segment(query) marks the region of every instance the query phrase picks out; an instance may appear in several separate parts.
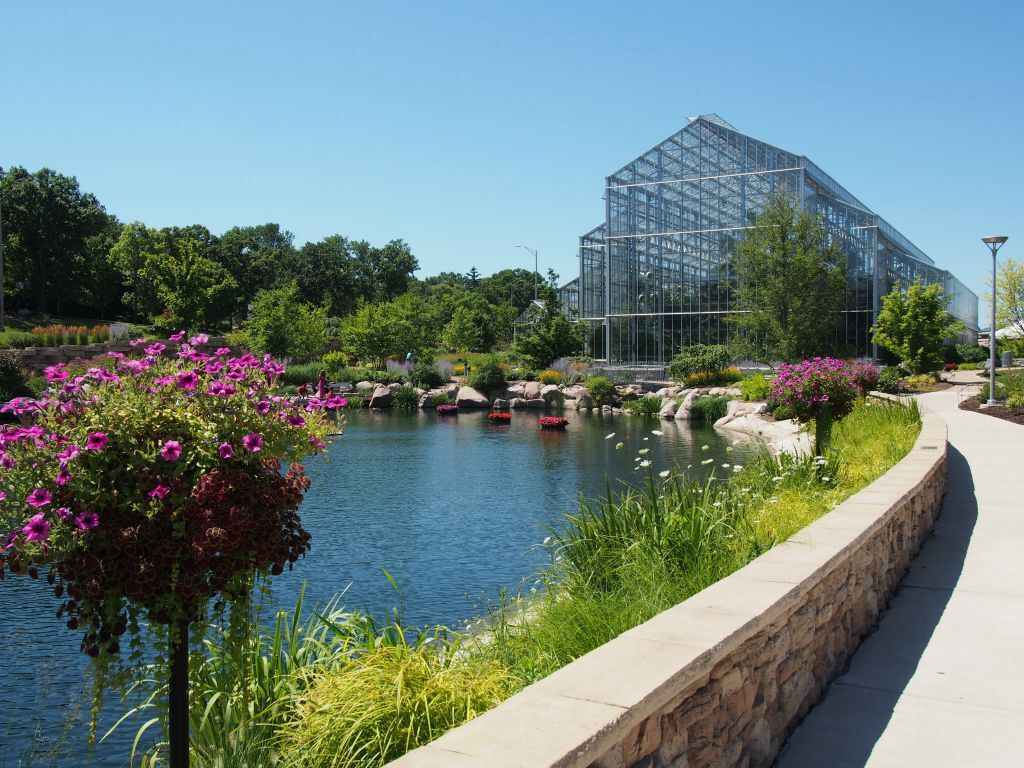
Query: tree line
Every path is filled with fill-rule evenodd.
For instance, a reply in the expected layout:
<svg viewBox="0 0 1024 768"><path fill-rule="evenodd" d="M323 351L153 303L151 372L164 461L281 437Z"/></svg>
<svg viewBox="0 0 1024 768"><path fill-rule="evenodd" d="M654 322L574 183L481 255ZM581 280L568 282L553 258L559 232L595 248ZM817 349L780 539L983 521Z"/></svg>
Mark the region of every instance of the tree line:
<svg viewBox="0 0 1024 768"><path fill-rule="evenodd" d="M201 224L155 228L140 222L123 222L106 210L96 196L81 189L76 178L45 168L33 173L18 166L0 170L0 205L5 266L4 287L9 310L25 309L43 314L129 320L167 329L181 327L219 330L237 326L254 314L264 318L249 330L278 339L270 345L299 344L298 339L314 327L330 338L344 325L356 346L396 352L431 348L440 343L453 350L488 351L511 342L514 321L534 297L534 273L524 269L504 269L484 278L474 266L467 273L445 272L419 281L413 274L420 266L408 243L397 237L382 246L337 234L298 246L292 234L276 223L234 227L217 235ZM553 303L556 275L550 272L539 288L541 297ZM273 327L272 317L299 327L285 330ZM394 337L366 340L373 333Z"/></svg>

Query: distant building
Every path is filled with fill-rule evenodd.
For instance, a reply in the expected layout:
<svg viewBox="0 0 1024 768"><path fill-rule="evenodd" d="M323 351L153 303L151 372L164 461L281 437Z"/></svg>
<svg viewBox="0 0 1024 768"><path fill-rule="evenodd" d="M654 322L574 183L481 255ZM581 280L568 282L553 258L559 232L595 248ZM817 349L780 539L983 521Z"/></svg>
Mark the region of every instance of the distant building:
<svg viewBox="0 0 1024 768"><path fill-rule="evenodd" d="M580 277L559 289L563 307L588 324L588 354L613 364L665 364L681 347L696 343L726 343L730 333L725 319L734 312L730 254L774 192L790 193L805 211L822 214L831 235L846 251L849 282L846 307L837 326L840 344L852 355L875 355L868 332L880 308L880 299L898 281L905 287L919 277L927 284L942 283L952 299L950 311L966 324L965 341L977 340L978 297L951 273L941 269L915 245L805 157L783 150L737 131L715 114L691 118L683 128L606 178L604 222L579 238Z"/></svg>

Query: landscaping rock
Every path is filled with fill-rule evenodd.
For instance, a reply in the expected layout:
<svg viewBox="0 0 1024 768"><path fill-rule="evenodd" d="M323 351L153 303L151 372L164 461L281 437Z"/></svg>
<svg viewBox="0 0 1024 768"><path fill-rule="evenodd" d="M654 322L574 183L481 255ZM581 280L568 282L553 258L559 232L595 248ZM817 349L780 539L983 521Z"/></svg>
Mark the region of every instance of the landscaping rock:
<svg viewBox="0 0 1024 768"><path fill-rule="evenodd" d="M670 419L674 418L678 405L677 401L670 399L664 401L658 415L662 418Z"/></svg>
<svg viewBox="0 0 1024 768"><path fill-rule="evenodd" d="M512 398L509 402L509 407L514 410L526 409L526 399L519 397L515 397L517 398Z"/></svg>
<svg viewBox="0 0 1024 768"><path fill-rule="evenodd" d="M509 386L506 389L504 395L507 399L520 398L524 396L525 384L521 383L517 383Z"/></svg>
<svg viewBox="0 0 1024 768"><path fill-rule="evenodd" d="M542 386L539 382L532 381L525 383L524 388L523 397L528 400L540 398Z"/></svg>
<svg viewBox="0 0 1024 768"><path fill-rule="evenodd" d="M582 395L589 395L589 393L585 386L581 385L573 385L562 390L563 394L566 399L575 400L579 399Z"/></svg>
<svg viewBox="0 0 1024 768"><path fill-rule="evenodd" d="M492 404L493 408L500 410L505 410L509 408L509 400L501 398L496 398Z"/></svg>
<svg viewBox="0 0 1024 768"><path fill-rule="evenodd" d="M358 382L355 384L357 390L372 390L376 388L376 385L372 382L365 380Z"/></svg>
<svg viewBox="0 0 1024 768"><path fill-rule="evenodd" d="M525 408L533 410L543 410L547 408L547 403L544 399L537 397L539 398L525 399Z"/></svg>
<svg viewBox="0 0 1024 768"><path fill-rule="evenodd" d="M690 420L690 410L693 402L698 396L698 390L689 390L685 397L679 403L674 416L675 420Z"/></svg>
<svg viewBox="0 0 1024 768"><path fill-rule="evenodd" d="M767 408L766 403L750 402L745 402L738 400L732 400L728 402L726 415L721 418L714 423L714 427L721 427L730 422L737 417L765 412Z"/></svg>
<svg viewBox="0 0 1024 768"><path fill-rule="evenodd" d="M592 408L595 406L595 402L590 392L585 390L581 393L580 393L575 401L577 409L585 409Z"/></svg>
<svg viewBox="0 0 1024 768"><path fill-rule="evenodd" d="M726 395L734 397L742 397L742 390L737 387L727 387L724 391Z"/></svg>
<svg viewBox="0 0 1024 768"><path fill-rule="evenodd" d="M373 392L370 398L369 405L372 408L387 408L392 406L393 400L393 392L388 386L378 386Z"/></svg>
<svg viewBox="0 0 1024 768"><path fill-rule="evenodd" d="M490 408L490 402L488 398L472 387L467 386L463 386L458 389L456 397L456 404L461 408Z"/></svg>
<svg viewBox="0 0 1024 768"><path fill-rule="evenodd" d="M433 396L428 393L423 395L419 398L418 407L421 409L430 409L434 407L434 400Z"/></svg>

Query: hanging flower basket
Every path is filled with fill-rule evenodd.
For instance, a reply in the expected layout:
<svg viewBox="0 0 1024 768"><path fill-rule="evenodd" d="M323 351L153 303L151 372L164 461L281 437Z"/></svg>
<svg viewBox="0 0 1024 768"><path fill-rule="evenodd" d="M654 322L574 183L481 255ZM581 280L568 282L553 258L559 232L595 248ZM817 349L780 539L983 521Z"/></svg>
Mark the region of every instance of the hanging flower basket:
<svg viewBox="0 0 1024 768"><path fill-rule="evenodd" d="M449 416L458 414L459 407L455 404L444 404L436 406L436 412L440 415Z"/></svg>
<svg viewBox="0 0 1024 768"><path fill-rule="evenodd" d="M511 419L511 414L504 412L493 412L488 414L488 418L492 423L505 424L509 423Z"/></svg>
<svg viewBox="0 0 1024 768"><path fill-rule="evenodd" d="M568 424L568 419L563 417L558 417L546 416L539 419L540 428L546 430L564 430Z"/></svg>

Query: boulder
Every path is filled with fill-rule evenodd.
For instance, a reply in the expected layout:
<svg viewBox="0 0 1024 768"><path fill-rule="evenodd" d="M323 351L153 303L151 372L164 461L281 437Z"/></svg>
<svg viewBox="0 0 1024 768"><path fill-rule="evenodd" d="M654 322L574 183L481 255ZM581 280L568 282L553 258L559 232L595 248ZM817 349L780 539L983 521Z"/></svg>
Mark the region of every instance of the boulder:
<svg viewBox="0 0 1024 768"><path fill-rule="evenodd" d="M713 387L709 389L708 394L711 396L721 396L725 394L725 388L721 387Z"/></svg>
<svg viewBox="0 0 1024 768"><path fill-rule="evenodd" d="M762 413L766 411L767 407L766 403L749 402L745 402L738 400L731 400L727 405L727 414L715 422L713 426L717 428L729 423L738 417L743 416Z"/></svg>
<svg viewBox="0 0 1024 768"><path fill-rule="evenodd" d="M467 386L463 386L458 389L456 400L456 404L461 408L490 408L490 403L488 398L472 387Z"/></svg>
<svg viewBox="0 0 1024 768"><path fill-rule="evenodd" d="M593 408L595 404L595 401L588 391L584 390L577 398L575 402L577 410Z"/></svg>
<svg viewBox="0 0 1024 768"><path fill-rule="evenodd" d="M742 397L742 390L737 387L725 387L724 390L724 394L734 397Z"/></svg>
<svg viewBox="0 0 1024 768"><path fill-rule="evenodd" d="M366 380L362 380L364 381L357 382L355 386L357 391L367 390L371 390L375 389L376 385L372 382Z"/></svg>
<svg viewBox="0 0 1024 768"><path fill-rule="evenodd" d="M549 407L558 408L563 407L565 398L563 394L557 385L548 385L542 388L541 397Z"/></svg>
<svg viewBox="0 0 1024 768"><path fill-rule="evenodd" d="M575 400L584 395L588 395L589 393L585 386L577 384L572 386L567 387L562 390L563 395L566 399Z"/></svg>
<svg viewBox="0 0 1024 768"><path fill-rule="evenodd" d="M670 419L674 418L678 405L677 401L670 399L665 399L658 415L662 418Z"/></svg>
<svg viewBox="0 0 1024 768"><path fill-rule="evenodd" d="M509 400L501 398L496 398L492 404L493 408L500 410L507 410L509 407Z"/></svg>
<svg viewBox="0 0 1024 768"><path fill-rule="evenodd" d="M668 387L663 387L654 392L652 396L659 396L663 398L675 398L680 396L680 387L670 386Z"/></svg>
<svg viewBox="0 0 1024 768"><path fill-rule="evenodd" d="M369 407L374 408L387 408L392 406L393 396L393 392L388 386L377 386L374 390L370 398Z"/></svg>
<svg viewBox="0 0 1024 768"><path fill-rule="evenodd" d="M698 390L689 390L685 397L679 402L674 416L675 420L690 420L690 409L694 400L698 397Z"/></svg>
<svg viewBox="0 0 1024 768"><path fill-rule="evenodd" d="M547 408L547 402L541 398L525 399L525 408L533 410L543 410Z"/></svg>
<svg viewBox="0 0 1024 768"><path fill-rule="evenodd" d="M332 392L343 394L351 393L356 389L352 382L332 382L330 385Z"/></svg>
<svg viewBox="0 0 1024 768"><path fill-rule="evenodd" d="M539 396L546 399L548 395L552 392L560 392L558 385L554 384L549 384L542 387L540 391Z"/></svg>
<svg viewBox="0 0 1024 768"><path fill-rule="evenodd" d="M542 386L540 382L532 381L525 383L524 388L523 397L528 400L540 398Z"/></svg>
<svg viewBox="0 0 1024 768"><path fill-rule="evenodd" d="M420 396L418 406L421 409L429 409L434 407L434 400L433 396L428 393Z"/></svg>
<svg viewBox="0 0 1024 768"><path fill-rule="evenodd" d="M526 400L519 397L514 397L509 402L509 407L514 410L518 410L526 408Z"/></svg>
<svg viewBox="0 0 1024 768"><path fill-rule="evenodd" d="M516 383L507 387L504 394L505 398L510 399L519 397L520 398L524 396L525 385L522 383Z"/></svg>

